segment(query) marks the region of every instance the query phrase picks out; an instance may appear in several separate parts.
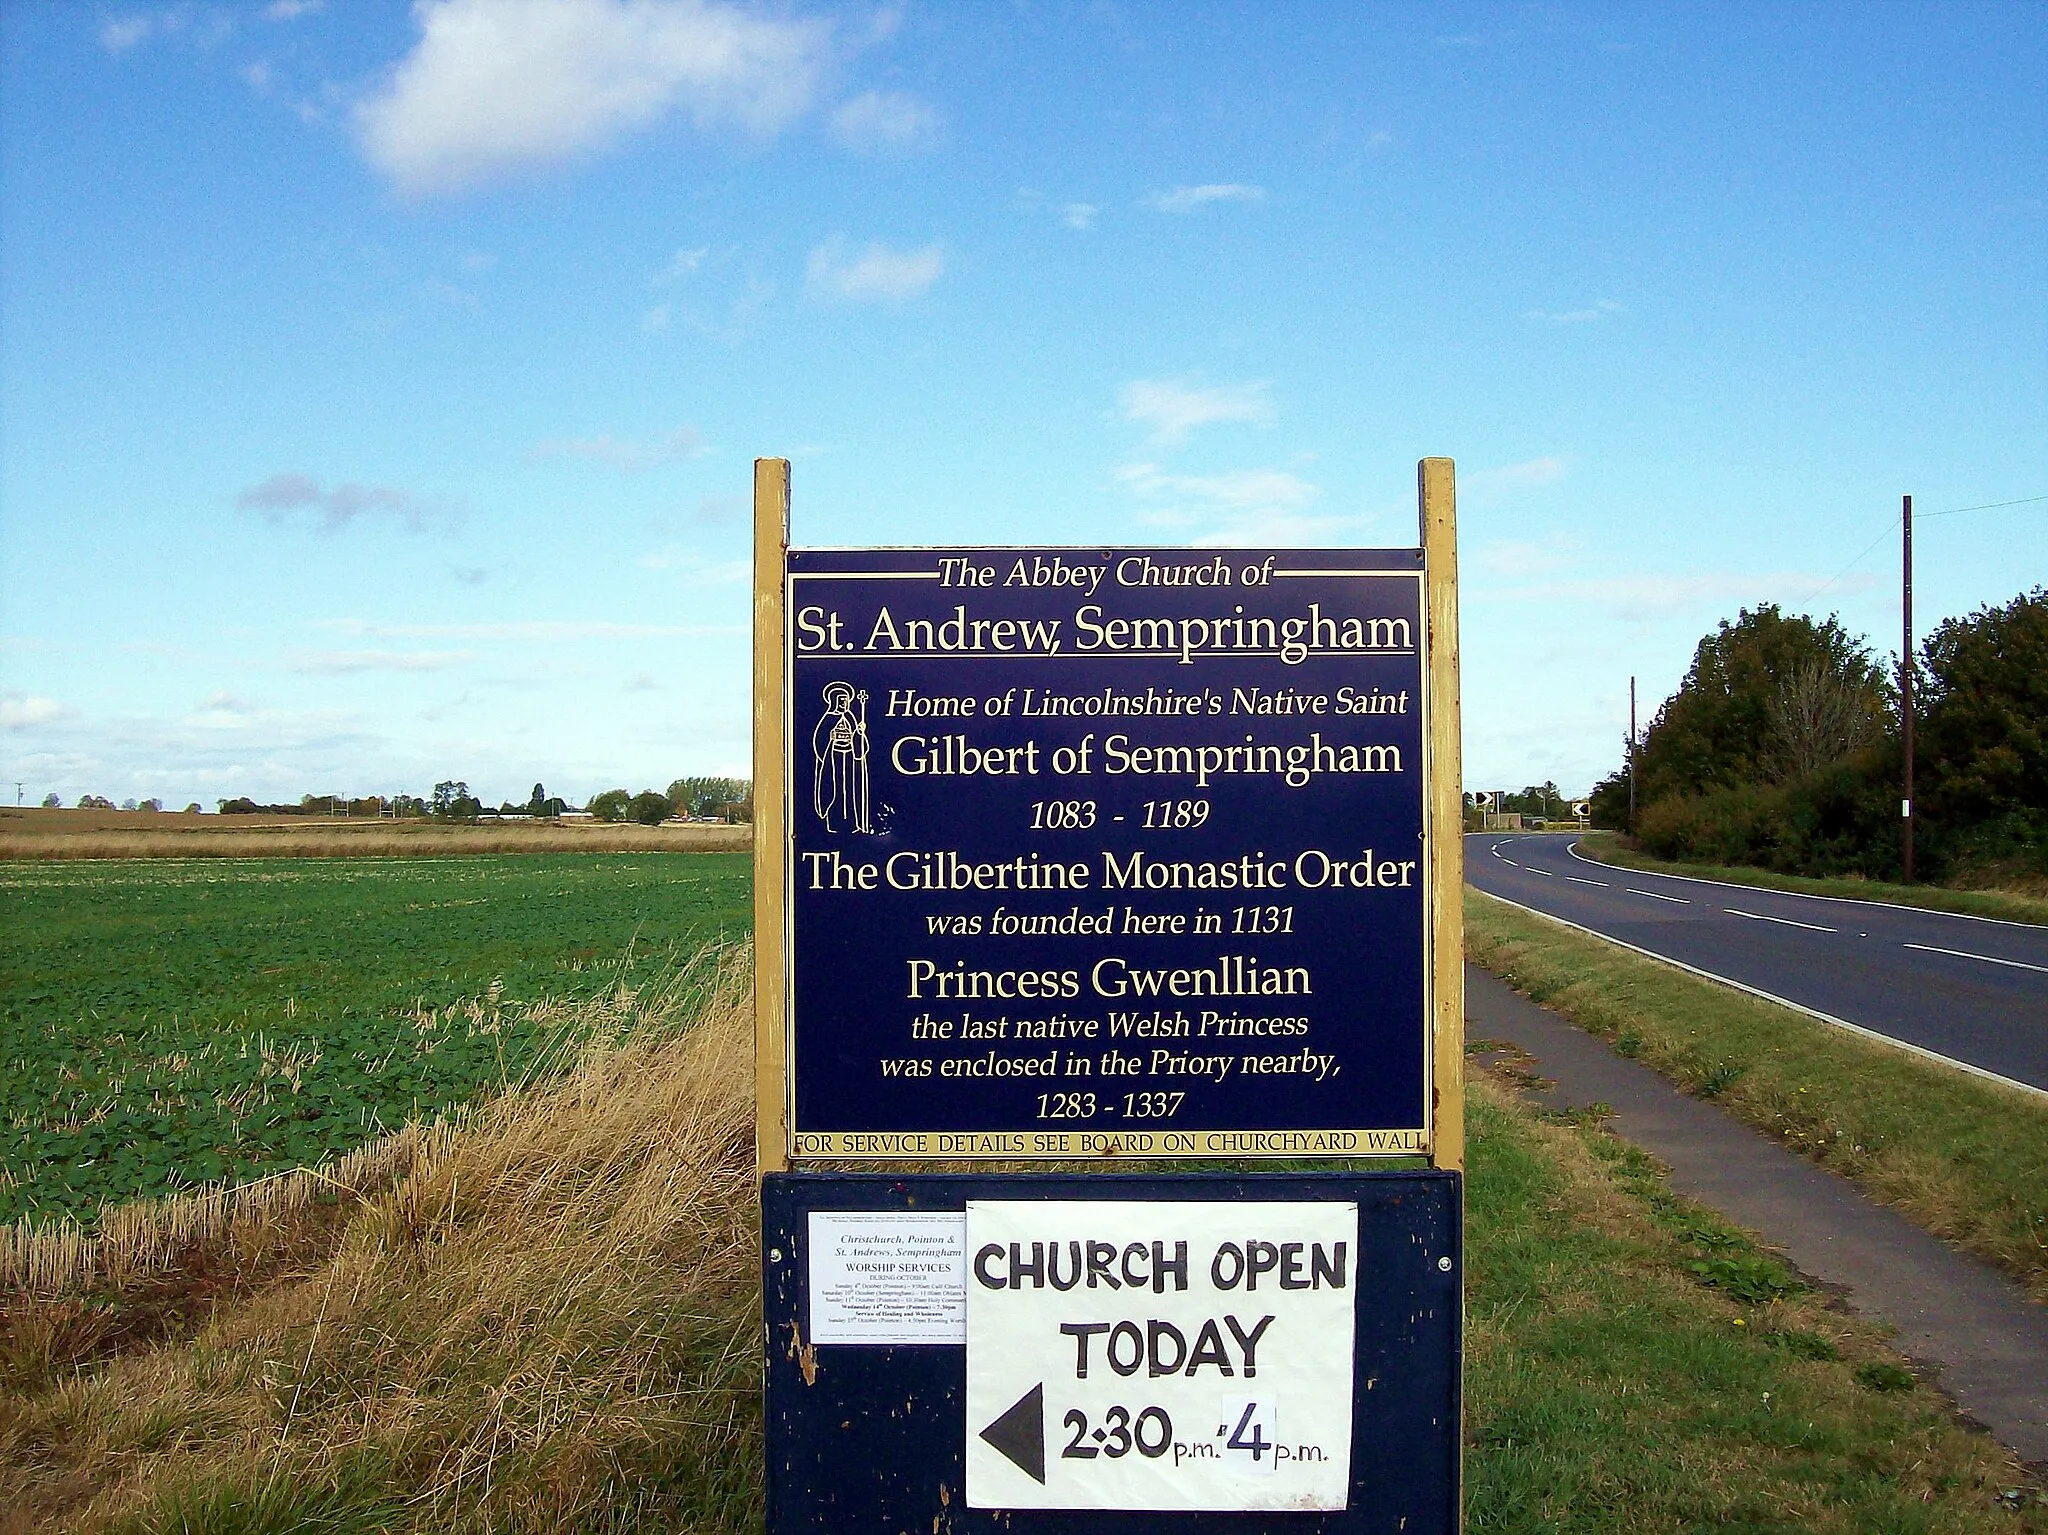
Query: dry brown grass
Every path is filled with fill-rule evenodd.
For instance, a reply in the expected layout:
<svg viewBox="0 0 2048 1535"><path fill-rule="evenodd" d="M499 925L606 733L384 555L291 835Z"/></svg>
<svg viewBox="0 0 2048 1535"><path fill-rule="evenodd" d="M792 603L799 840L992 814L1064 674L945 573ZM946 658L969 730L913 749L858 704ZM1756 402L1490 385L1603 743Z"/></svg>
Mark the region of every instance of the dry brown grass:
<svg viewBox="0 0 2048 1535"><path fill-rule="evenodd" d="M269 1254L295 1256L276 1228L300 1221L297 1261L221 1307L185 1343L114 1356L92 1373L36 1369L33 1347L78 1304L13 1296L7 1318L16 1391L0 1399L0 1502L13 1529L268 1527L252 1505L273 1496L301 1515L321 1508L337 1527L559 1529L617 1503L606 1489L631 1481L641 1510L675 1528L724 1524L733 1501L757 1496L756 1232L751 1155L751 1017L744 957L726 951L632 1002L628 1038L594 1045L567 1079L487 1105L455 1137L417 1144L409 1164L344 1206L312 1203L226 1223L215 1244L228 1257L261 1226Z"/></svg>
<svg viewBox="0 0 2048 1535"><path fill-rule="evenodd" d="M291 1226L309 1207L325 1197L357 1198L429 1168L450 1146L455 1127L441 1121L431 1125L411 1124L347 1154L328 1167L296 1169L246 1184L213 1188L160 1200L138 1201L107 1207L90 1232L71 1219L50 1222L24 1218L0 1229L0 1295L33 1303L63 1303L103 1287L127 1292L189 1260L194 1250L227 1245L246 1251L262 1234Z"/></svg>
<svg viewBox="0 0 2048 1535"><path fill-rule="evenodd" d="M591 822L487 823L203 815L114 811L18 809L0 811L0 860L132 859L136 858L441 857L508 853L745 851L751 844L751 827L699 824L648 826Z"/></svg>

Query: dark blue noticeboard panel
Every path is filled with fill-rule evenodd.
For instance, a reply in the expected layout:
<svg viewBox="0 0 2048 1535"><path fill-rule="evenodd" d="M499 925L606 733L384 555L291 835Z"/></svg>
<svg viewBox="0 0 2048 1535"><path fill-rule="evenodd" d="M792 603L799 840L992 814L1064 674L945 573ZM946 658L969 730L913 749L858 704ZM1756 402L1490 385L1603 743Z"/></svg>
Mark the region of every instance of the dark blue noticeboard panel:
<svg viewBox="0 0 2048 1535"><path fill-rule="evenodd" d="M1426 1150L1430 1103L1423 589L1420 551L924 550L791 551L788 560L788 992L792 1151L797 1157L1340 1156Z"/></svg>
<svg viewBox="0 0 2048 1535"><path fill-rule="evenodd" d="M1024 1535L1171 1535L1253 1530L1345 1535L1366 1531L1442 1535L1458 1530L1462 1255L1461 1174L1434 1171L1310 1175L1121 1176L770 1175L762 1185L769 1535L803 1532L1019 1532ZM1150 1201L1352 1201L1358 1208L1349 1496L1342 1512L1267 1513L969 1509L964 1499L966 1347L955 1345L834 1346L813 1344L807 1236L813 1212L962 1211L970 1199Z"/></svg>

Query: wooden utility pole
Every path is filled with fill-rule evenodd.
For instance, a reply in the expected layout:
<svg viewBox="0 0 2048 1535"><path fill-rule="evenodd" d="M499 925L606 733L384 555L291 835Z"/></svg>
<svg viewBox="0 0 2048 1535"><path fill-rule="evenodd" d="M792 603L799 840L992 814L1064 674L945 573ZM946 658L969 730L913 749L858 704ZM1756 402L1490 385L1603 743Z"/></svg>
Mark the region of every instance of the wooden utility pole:
<svg viewBox="0 0 2048 1535"><path fill-rule="evenodd" d="M1903 497L1903 550L1902 575L1903 640L1900 675L1904 766L1902 809L1902 880L1910 885L1914 880L1914 733L1913 666L1914 636L1912 611L1913 589L1913 511L1912 496Z"/></svg>
<svg viewBox="0 0 2048 1535"><path fill-rule="evenodd" d="M1636 773L1637 729L1636 679L1632 674L1630 681L1630 728L1628 746L1629 801L1628 806L1628 829L1632 835L1636 826L1637 794Z"/></svg>

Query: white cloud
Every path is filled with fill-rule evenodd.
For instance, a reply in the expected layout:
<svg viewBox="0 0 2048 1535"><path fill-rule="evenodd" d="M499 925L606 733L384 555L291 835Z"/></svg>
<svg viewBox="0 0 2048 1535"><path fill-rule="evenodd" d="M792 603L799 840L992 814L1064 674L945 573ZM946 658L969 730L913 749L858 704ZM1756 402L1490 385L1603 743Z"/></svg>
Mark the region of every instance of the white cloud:
<svg viewBox="0 0 2048 1535"><path fill-rule="evenodd" d="M1254 185L1235 183L1211 183L1193 186L1180 186L1169 192L1155 192L1146 198L1147 205L1158 211L1175 214L1188 213L1208 204L1219 202L1250 202L1263 200L1266 195L1264 188Z"/></svg>
<svg viewBox="0 0 2048 1535"><path fill-rule="evenodd" d="M156 19L146 14L131 14L111 19L102 26L99 36L102 46L110 53L121 53L143 41L156 29Z"/></svg>
<svg viewBox="0 0 2048 1535"><path fill-rule="evenodd" d="M1508 577L1542 574L1557 570L1570 563L1569 556L1553 542L1540 543L1532 540L1497 539L1478 546L1471 555L1471 563L1479 572Z"/></svg>
<svg viewBox="0 0 2048 1535"><path fill-rule="evenodd" d="M888 4L879 5L871 14L867 30L868 41L876 43L887 41L899 30L903 18L904 6L900 0L891 0Z"/></svg>
<svg viewBox="0 0 2048 1535"><path fill-rule="evenodd" d="M213 731L244 729L265 719L270 712L238 695L217 691L199 703L183 722L189 728Z"/></svg>
<svg viewBox="0 0 2048 1535"><path fill-rule="evenodd" d="M69 715L71 711L56 700L46 697L16 692L0 694L0 729L18 729L52 723Z"/></svg>
<svg viewBox="0 0 2048 1535"><path fill-rule="evenodd" d="M1295 545L1331 541L1362 520L1339 514L1312 514L1311 509L1323 498L1322 488L1282 469L1251 469L1208 475L1171 474L1150 463L1132 463L1116 469L1115 478L1145 504L1139 519L1149 525L1173 529L1199 547L1266 544Z"/></svg>
<svg viewBox="0 0 2048 1535"><path fill-rule="evenodd" d="M715 562L706 559L699 551L679 542L672 542L638 557L637 563L641 568L653 571L674 571L692 585L722 585L748 582L751 578L753 568L748 560Z"/></svg>
<svg viewBox="0 0 2048 1535"><path fill-rule="evenodd" d="M1053 204L1044 193L1034 188L1020 187L1016 194L1016 205L1021 209L1032 212L1051 211L1065 227L1076 230L1092 229L1100 211L1098 205L1083 201L1070 201Z"/></svg>
<svg viewBox="0 0 2048 1535"><path fill-rule="evenodd" d="M1390 146L1394 141L1394 135L1386 130L1376 130L1368 138L1365 145L1368 150L1379 150Z"/></svg>
<svg viewBox="0 0 2048 1535"><path fill-rule="evenodd" d="M1169 496L1195 500L1234 510L1262 508L1292 511L1304 509L1322 496L1320 488L1287 471L1270 469L1243 470L1211 475L1168 474L1149 462L1122 466L1115 472L1117 480L1144 497Z"/></svg>
<svg viewBox="0 0 2048 1535"><path fill-rule="evenodd" d="M1568 461L1559 455L1538 457L1514 464L1476 471L1460 477L1459 490L1476 500L1496 500L1513 493L1553 484L1564 478L1568 471Z"/></svg>
<svg viewBox="0 0 2048 1535"><path fill-rule="evenodd" d="M1775 601L1799 604L1821 578L1806 572L1708 572L1683 575L1641 574L1485 588L1469 594L1478 601L1531 601L1549 603L1581 603L1606 608L1627 620L1645 620L1697 610ZM1838 589L1845 594L1870 588L1877 578L1863 575L1844 581Z"/></svg>
<svg viewBox="0 0 2048 1535"><path fill-rule="evenodd" d="M854 301L900 302L924 292L943 273L945 262L943 248L936 243L913 250L899 251L881 242L871 242L859 256L848 258L843 239L836 237L811 251L807 266L807 284L812 295Z"/></svg>
<svg viewBox="0 0 2048 1535"><path fill-rule="evenodd" d="M1207 388L1169 379L1135 380L1122 387L1118 398L1123 419L1151 427L1150 441L1159 446L1179 446L1199 427L1222 423L1270 424L1275 414L1264 382Z"/></svg>
<svg viewBox="0 0 2048 1535"><path fill-rule="evenodd" d="M904 93L869 91L843 102L833 113L830 120L831 137L843 147L858 153L911 152L932 148L940 138L941 124L935 111Z"/></svg>
<svg viewBox="0 0 2048 1535"><path fill-rule="evenodd" d="M481 311L481 303L476 294L467 289L439 278L428 278L417 287L421 296L430 300L474 313Z"/></svg>
<svg viewBox="0 0 2048 1535"><path fill-rule="evenodd" d="M736 270L737 248L717 248L708 245L678 248L649 278L650 287L677 285L678 291L642 311L641 330L651 333L665 331L679 324L731 343L741 337L776 294L775 286L750 270Z"/></svg>
<svg viewBox="0 0 2048 1535"><path fill-rule="evenodd" d="M266 18L274 22L287 22L303 16L319 13L324 7L325 0L272 0L263 13Z"/></svg>
<svg viewBox="0 0 2048 1535"><path fill-rule="evenodd" d="M1568 311L1550 311L1538 309L1525 312L1523 318L1528 321L1541 322L1559 326L1594 322L1612 314L1625 312L1624 306L1612 301L1601 299L1586 307Z"/></svg>
<svg viewBox="0 0 2048 1535"><path fill-rule="evenodd" d="M314 626L347 634L381 638L432 638L477 641L547 642L682 637L741 636L752 632L746 625L665 625L596 621L533 620L491 623L434 624L391 624L345 619L322 621Z"/></svg>
<svg viewBox="0 0 2048 1535"><path fill-rule="evenodd" d="M645 443L615 438L609 433L592 438L547 440L536 446L529 455L536 458L564 457L607 463L625 473L637 472L682 458L699 456L706 451L700 433L692 427L684 425L656 440ZM647 328L654 329L667 324L666 306L659 306L661 317L658 323L649 318Z"/></svg>
<svg viewBox="0 0 2048 1535"><path fill-rule="evenodd" d="M676 280L692 275L697 271L710 254L709 246L693 248L678 248L657 280Z"/></svg>
<svg viewBox="0 0 2048 1535"><path fill-rule="evenodd" d="M452 503L422 498L403 488L345 483L324 491L314 479L299 473L282 473L241 491L235 500L237 509L258 511L275 520L300 509L318 511L322 528L334 532L366 516L389 516L400 520L410 531L423 532L431 525L460 520L460 508Z"/></svg>
<svg viewBox="0 0 2048 1535"><path fill-rule="evenodd" d="M295 652L287 661L287 670L316 675L338 675L380 671L423 672L446 670L475 659L477 652L460 650L438 651L332 650Z"/></svg>
<svg viewBox="0 0 2048 1535"><path fill-rule="evenodd" d="M405 195L419 197L451 192L606 148L623 134L648 128L673 111L684 111L701 129L730 125L759 136L773 136L810 105L826 55L830 24L764 15L712 0L416 0L421 38L379 91L355 107L357 134L366 157Z"/></svg>
<svg viewBox="0 0 2048 1535"><path fill-rule="evenodd" d="M181 3L149 10L138 10L111 17L101 24L98 36L103 49L117 55L153 38L182 36L201 49L218 46L234 32L239 21L235 12L221 5L196 6L190 3Z"/></svg>

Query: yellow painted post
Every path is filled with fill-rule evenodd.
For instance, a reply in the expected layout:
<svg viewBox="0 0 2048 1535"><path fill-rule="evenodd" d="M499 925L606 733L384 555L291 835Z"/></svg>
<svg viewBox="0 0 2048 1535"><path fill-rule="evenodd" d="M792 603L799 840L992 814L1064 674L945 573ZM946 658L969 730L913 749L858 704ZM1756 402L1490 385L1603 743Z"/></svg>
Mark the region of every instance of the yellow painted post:
<svg viewBox="0 0 2048 1535"><path fill-rule="evenodd" d="M1465 1162L1464 1089L1463 799L1461 761L1455 474L1451 458L1424 458L1418 466L1420 517L1424 553L1428 683L1430 796L1434 1074L1431 1157L1435 1166L1463 1170Z"/></svg>
<svg viewBox="0 0 2048 1535"><path fill-rule="evenodd" d="M786 631L785 574L789 524L790 467L787 459L756 459L754 469L753 784L753 843L756 1066L756 1176L788 1168L789 1152L786 1073L785 970L785 877L786 823L784 697Z"/></svg>

